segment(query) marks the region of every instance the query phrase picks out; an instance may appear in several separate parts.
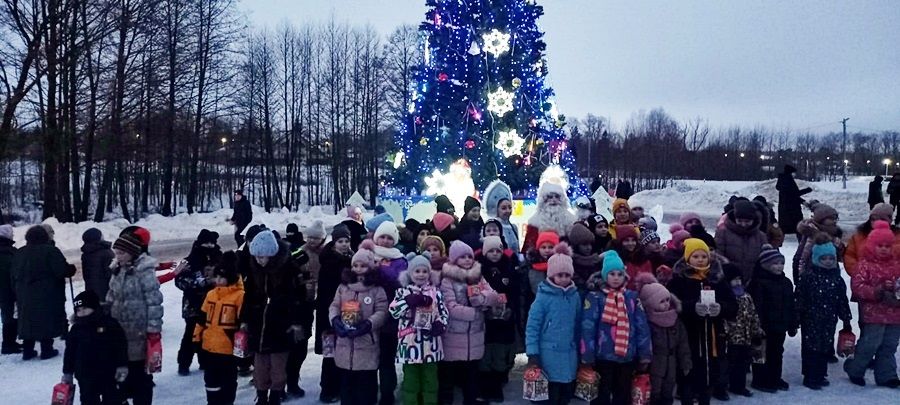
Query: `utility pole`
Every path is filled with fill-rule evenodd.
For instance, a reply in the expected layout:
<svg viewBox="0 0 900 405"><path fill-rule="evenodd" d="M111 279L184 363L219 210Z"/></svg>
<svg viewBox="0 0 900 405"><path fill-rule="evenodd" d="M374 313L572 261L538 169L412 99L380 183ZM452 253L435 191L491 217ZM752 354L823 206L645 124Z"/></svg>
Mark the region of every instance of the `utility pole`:
<svg viewBox="0 0 900 405"><path fill-rule="evenodd" d="M846 152L847 135L846 128L846 122L850 119L845 117L842 121L843 129L843 133L842 150L843 158L842 156L843 164L842 187L845 191L847 188L847 178L848 162Z"/></svg>

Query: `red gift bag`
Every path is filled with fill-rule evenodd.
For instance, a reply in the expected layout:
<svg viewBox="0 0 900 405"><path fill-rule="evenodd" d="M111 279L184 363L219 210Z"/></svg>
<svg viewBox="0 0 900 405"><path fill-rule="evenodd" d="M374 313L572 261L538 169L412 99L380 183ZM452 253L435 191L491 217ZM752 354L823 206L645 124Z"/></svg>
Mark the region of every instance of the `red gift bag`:
<svg viewBox="0 0 900 405"><path fill-rule="evenodd" d="M855 350L856 336L851 330L845 329L839 330L836 352L842 356L852 356Z"/></svg>
<svg viewBox="0 0 900 405"><path fill-rule="evenodd" d="M649 374L638 374L634 376L632 383L632 405L650 405L650 395L651 391L650 378Z"/></svg>
<svg viewBox="0 0 900 405"><path fill-rule="evenodd" d="M240 358L247 358L247 350L248 346L247 333L241 330L236 331L234 336L233 353L234 356Z"/></svg>
<svg viewBox="0 0 900 405"><path fill-rule="evenodd" d="M51 401L51 405L72 405L74 402L75 392L75 388L74 384L69 384L62 382L60 382L53 387L53 392Z"/></svg>
<svg viewBox="0 0 900 405"><path fill-rule="evenodd" d="M146 366L146 373L151 374L162 372L162 344L161 339L147 339Z"/></svg>

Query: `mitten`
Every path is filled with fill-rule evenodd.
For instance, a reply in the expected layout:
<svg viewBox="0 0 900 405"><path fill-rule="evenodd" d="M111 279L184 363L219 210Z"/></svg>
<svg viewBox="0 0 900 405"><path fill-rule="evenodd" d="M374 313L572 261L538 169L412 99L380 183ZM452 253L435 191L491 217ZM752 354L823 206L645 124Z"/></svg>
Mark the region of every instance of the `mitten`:
<svg viewBox="0 0 900 405"><path fill-rule="evenodd" d="M365 320L356 325L355 329L349 331L348 337L355 338L370 333L372 329L372 324L370 320Z"/></svg>
<svg viewBox="0 0 900 405"><path fill-rule="evenodd" d="M697 302L695 305L695 311L697 315L703 317L709 315L710 308L709 305L701 302Z"/></svg>
<svg viewBox="0 0 900 405"><path fill-rule="evenodd" d="M427 307L432 305L433 300L430 296L422 294L410 294L405 297L405 300L408 306L413 308L422 307Z"/></svg>
<svg viewBox="0 0 900 405"><path fill-rule="evenodd" d="M124 382L127 378L129 371L127 367L126 366L123 366L116 368L115 375L115 380L120 383Z"/></svg>
<svg viewBox="0 0 900 405"><path fill-rule="evenodd" d="M445 332L446 331L446 327L443 323L438 321L434 321L431 326L431 328L429 332L429 335L433 337L438 337L442 336Z"/></svg>
<svg viewBox="0 0 900 405"><path fill-rule="evenodd" d="M335 333L338 337L345 338L349 337L350 330L347 326L343 321L340 316L335 316L331 322L333 330L334 328Z"/></svg>
<svg viewBox="0 0 900 405"><path fill-rule="evenodd" d="M721 312L721 305L715 302L708 304L708 314L712 317L718 317Z"/></svg>
<svg viewBox="0 0 900 405"><path fill-rule="evenodd" d="M527 367L535 367L540 368L541 366L541 359L540 355L535 354L533 355L528 355L528 358Z"/></svg>

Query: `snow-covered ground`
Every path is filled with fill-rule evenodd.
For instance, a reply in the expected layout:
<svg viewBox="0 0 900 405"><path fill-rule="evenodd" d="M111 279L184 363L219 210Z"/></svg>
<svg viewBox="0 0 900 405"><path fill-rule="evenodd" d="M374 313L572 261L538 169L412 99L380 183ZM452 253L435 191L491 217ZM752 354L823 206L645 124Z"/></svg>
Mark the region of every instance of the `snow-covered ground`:
<svg viewBox="0 0 900 405"><path fill-rule="evenodd" d="M843 404L862 401L868 404L899 404L898 391L874 386L870 373L868 387L862 388L849 383L839 364L828 365L832 386L817 392L801 387L800 360L800 335L788 339L785 348L784 377L791 385L791 391L775 394L756 393L752 399L733 398L731 404L757 404L775 401L794 404L812 400L820 404ZM721 182L683 181L671 189L641 192L634 197L634 202L649 207L659 204L669 213L696 211L706 218L717 217L729 195L736 194L751 197L760 193L771 200L775 200L774 180L762 182ZM176 374L176 355L184 324L180 316L181 293L171 282L162 286L165 309L163 332L164 361L163 372L155 376L155 399L158 404L199 404L205 401L202 374L194 368L190 376L181 377ZM4 398L0 403L47 404L53 385L60 379L62 361L61 356L51 360L22 362L20 356L0 356L1 387ZM191 239L202 228L214 229L227 238L231 228L226 221L230 216L231 210L221 210L210 214L182 215L172 218L153 216L137 224L150 228L154 241ZM843 223L858 223L864 219L866 211L865 196L868 179L854 178L848 184L848 191L843 191L839 183L811 183L814 191L808 198L816 198L834 205L839 210ZM100 228L109 239L115 236L126 224L120 220L107 223L55 224L57 244L65 250L77 248L81 243L80 237L83 230L93 226ZM321 219L328 227L340 221L342 217L323 213L321 209L314 208L308 213L272 213L255 212L255 222L262 222L275 229L283 229L288 222L297 222L301 227L309 224L315 219ZM322 357L311 353L302 371L302 385L308 396L292 403L315 403L319 393L318 379ZM527 403L521 399L521 375L525 360L521 355L505 393L509 403ZM249 384L249 378L240 378L237 404L252 404L255 391ZM791 236L782 250L790 258L798 246ZM17 242L23 238L26 226L15 229ZM666 224L659 227L664 241L669 237ZM58 341L55 346L61 350L65 343ZM76 281L75 290L80 292L81 286ZM856 305L852 310L856 317Z"/></svg>

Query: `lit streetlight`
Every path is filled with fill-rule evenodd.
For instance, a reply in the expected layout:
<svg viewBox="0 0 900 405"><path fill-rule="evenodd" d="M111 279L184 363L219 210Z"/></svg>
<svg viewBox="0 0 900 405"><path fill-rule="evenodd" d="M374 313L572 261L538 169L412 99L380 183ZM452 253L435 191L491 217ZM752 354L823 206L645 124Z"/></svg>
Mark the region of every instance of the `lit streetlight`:
<svg viewBox="0 0 900 405"><path fill-rule="evenodd" d="M220 141L224 146L227 142L228 141L226 137L222 137Z"/></svg>
<svg viewBox="0 0 900 405"><path fill-rule="evenodd" d="M882 163L885 165L885 176L889 176L888 175L889 166L890 166L892 162L891 159L887 158L885 159L884 159Z"/></svg>
<svg viewBox="0 0 900 405"><path fill-rule="evenodd" d="M741 152L743 153L740 153L740 157L743 158L745 157L745 153Z"/></svg>

